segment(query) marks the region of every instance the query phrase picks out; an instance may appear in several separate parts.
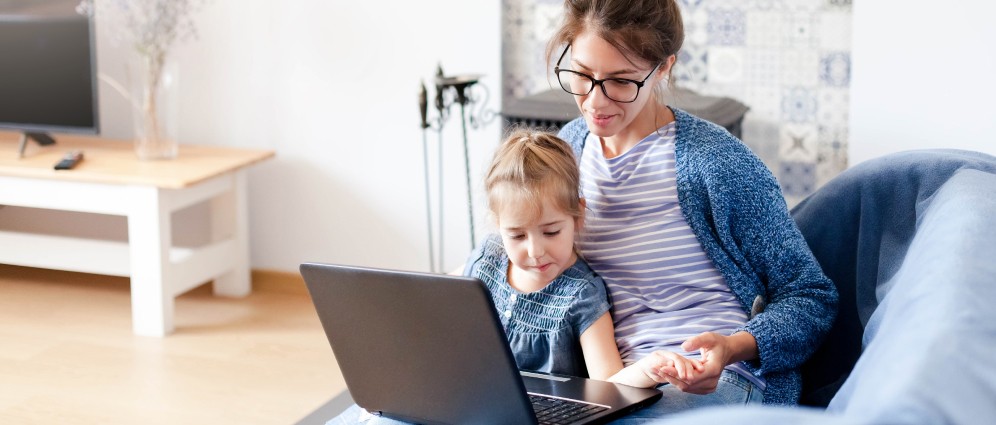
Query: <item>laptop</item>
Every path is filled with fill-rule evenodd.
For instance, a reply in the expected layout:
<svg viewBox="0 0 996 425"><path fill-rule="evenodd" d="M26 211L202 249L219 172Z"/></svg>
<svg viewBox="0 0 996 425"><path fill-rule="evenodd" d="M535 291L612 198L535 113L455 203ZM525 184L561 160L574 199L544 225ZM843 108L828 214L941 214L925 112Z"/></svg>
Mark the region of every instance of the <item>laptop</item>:
<svg viewBox="0 0 996 425"><path fill-rule="evenodd" d="M473 424L602 423L653 403L663 395L658 390L637 388L584 378L528 372L518 370L488 291L481 280L466 277L305 262L300 269L351 396L359 406L374 414L413 423L440 424Z"/></svg>

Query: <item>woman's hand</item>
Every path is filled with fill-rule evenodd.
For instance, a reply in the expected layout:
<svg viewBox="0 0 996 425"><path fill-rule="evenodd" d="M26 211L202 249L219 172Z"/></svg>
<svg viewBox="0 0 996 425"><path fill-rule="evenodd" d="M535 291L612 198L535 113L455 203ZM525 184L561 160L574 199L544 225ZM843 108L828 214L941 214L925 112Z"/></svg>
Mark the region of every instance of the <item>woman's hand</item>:
<svg viewBox="0 0 996 425"><path fill-rule="evenodd" d="M705 332L689 339L682 344L682 349L688 352L692 352L698 350L701 354L701 369L696 369L694 374L683 374L677 370L665 370L665 375L668 382L683 391L695 394L708 394L714 392L718 384L719 378L725 366L737 362L757 358L757 349L756 340L748 332L738 332L731 336L725 336L711 332Z"/></svg>

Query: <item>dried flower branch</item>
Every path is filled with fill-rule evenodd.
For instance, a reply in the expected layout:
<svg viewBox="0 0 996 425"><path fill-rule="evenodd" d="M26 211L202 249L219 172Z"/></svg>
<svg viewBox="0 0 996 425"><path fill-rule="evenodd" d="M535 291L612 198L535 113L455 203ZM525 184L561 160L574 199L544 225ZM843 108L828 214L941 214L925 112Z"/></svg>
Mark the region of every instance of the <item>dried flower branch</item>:
<svg viewBox="0 0 996 425"><path fill-rule="evenodd" d="M89 15L93 14L96 6L98 13L97 17L111 29L113 38L132 45L136 52L154 62L161 64L175 42L196 38L197 32L192 16L194 11L204 4L204 0L82 0L77 7L77 12ZM113 9L117 12L103 12Z"/></svg>

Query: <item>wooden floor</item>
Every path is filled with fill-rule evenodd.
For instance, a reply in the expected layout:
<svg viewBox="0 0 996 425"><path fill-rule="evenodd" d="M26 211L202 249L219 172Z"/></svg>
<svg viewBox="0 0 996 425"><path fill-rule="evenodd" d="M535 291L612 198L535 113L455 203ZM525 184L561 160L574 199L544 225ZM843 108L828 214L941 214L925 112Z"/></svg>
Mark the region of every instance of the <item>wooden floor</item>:
<svg viewBox="0 0 996 425"><path fill-rule="evenodd" d="M253 272L254 291L249 297L238 299L213 297L207 284L176 299L175 333L165 338L140 337L132 335L128 279L0 265L0 424L178 424L293 424L346 388L304 286L298 275Z"/></svg>

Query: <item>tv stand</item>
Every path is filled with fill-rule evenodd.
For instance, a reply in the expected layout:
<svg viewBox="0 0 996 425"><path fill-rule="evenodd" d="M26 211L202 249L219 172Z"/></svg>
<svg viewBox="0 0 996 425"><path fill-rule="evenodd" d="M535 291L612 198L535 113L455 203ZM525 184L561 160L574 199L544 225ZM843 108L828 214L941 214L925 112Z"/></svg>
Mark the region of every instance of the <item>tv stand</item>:
<svg viewBox="0 0 996 425"><path fill-rule="evenodd" d="M0 131L0 204L17 207L124 216L127 222L127 240L66 232L0 227L0 264L4 264L131 277L132 330L136 335L164 336L174 331L174 301L177 296L212 280L215 295L241 297L251 293L249 251L248 167L275 155L272 151L212 146L180 145L177 159L162 161L142 161L137 159L131 141L75 136L59 136L60 150L48 149L23 159L15 159L11 153L14 147L12 138ZM203 202L209 211L200 218L211 228L200 243L174 243L174 223L182 218L178 211ZM70 171L53 170L53 166L62 156L62 150L84 150L88 158Z"/></svg>
<svg viewBox="0 0 996 425"><path fill-rule="evenodd" d="M55 144L55 139L46 133L36 132L28 132L26 131L22 133L18 150L18 158L23 158L28 139L34 139L39 145L44 146Z"/></svg>

